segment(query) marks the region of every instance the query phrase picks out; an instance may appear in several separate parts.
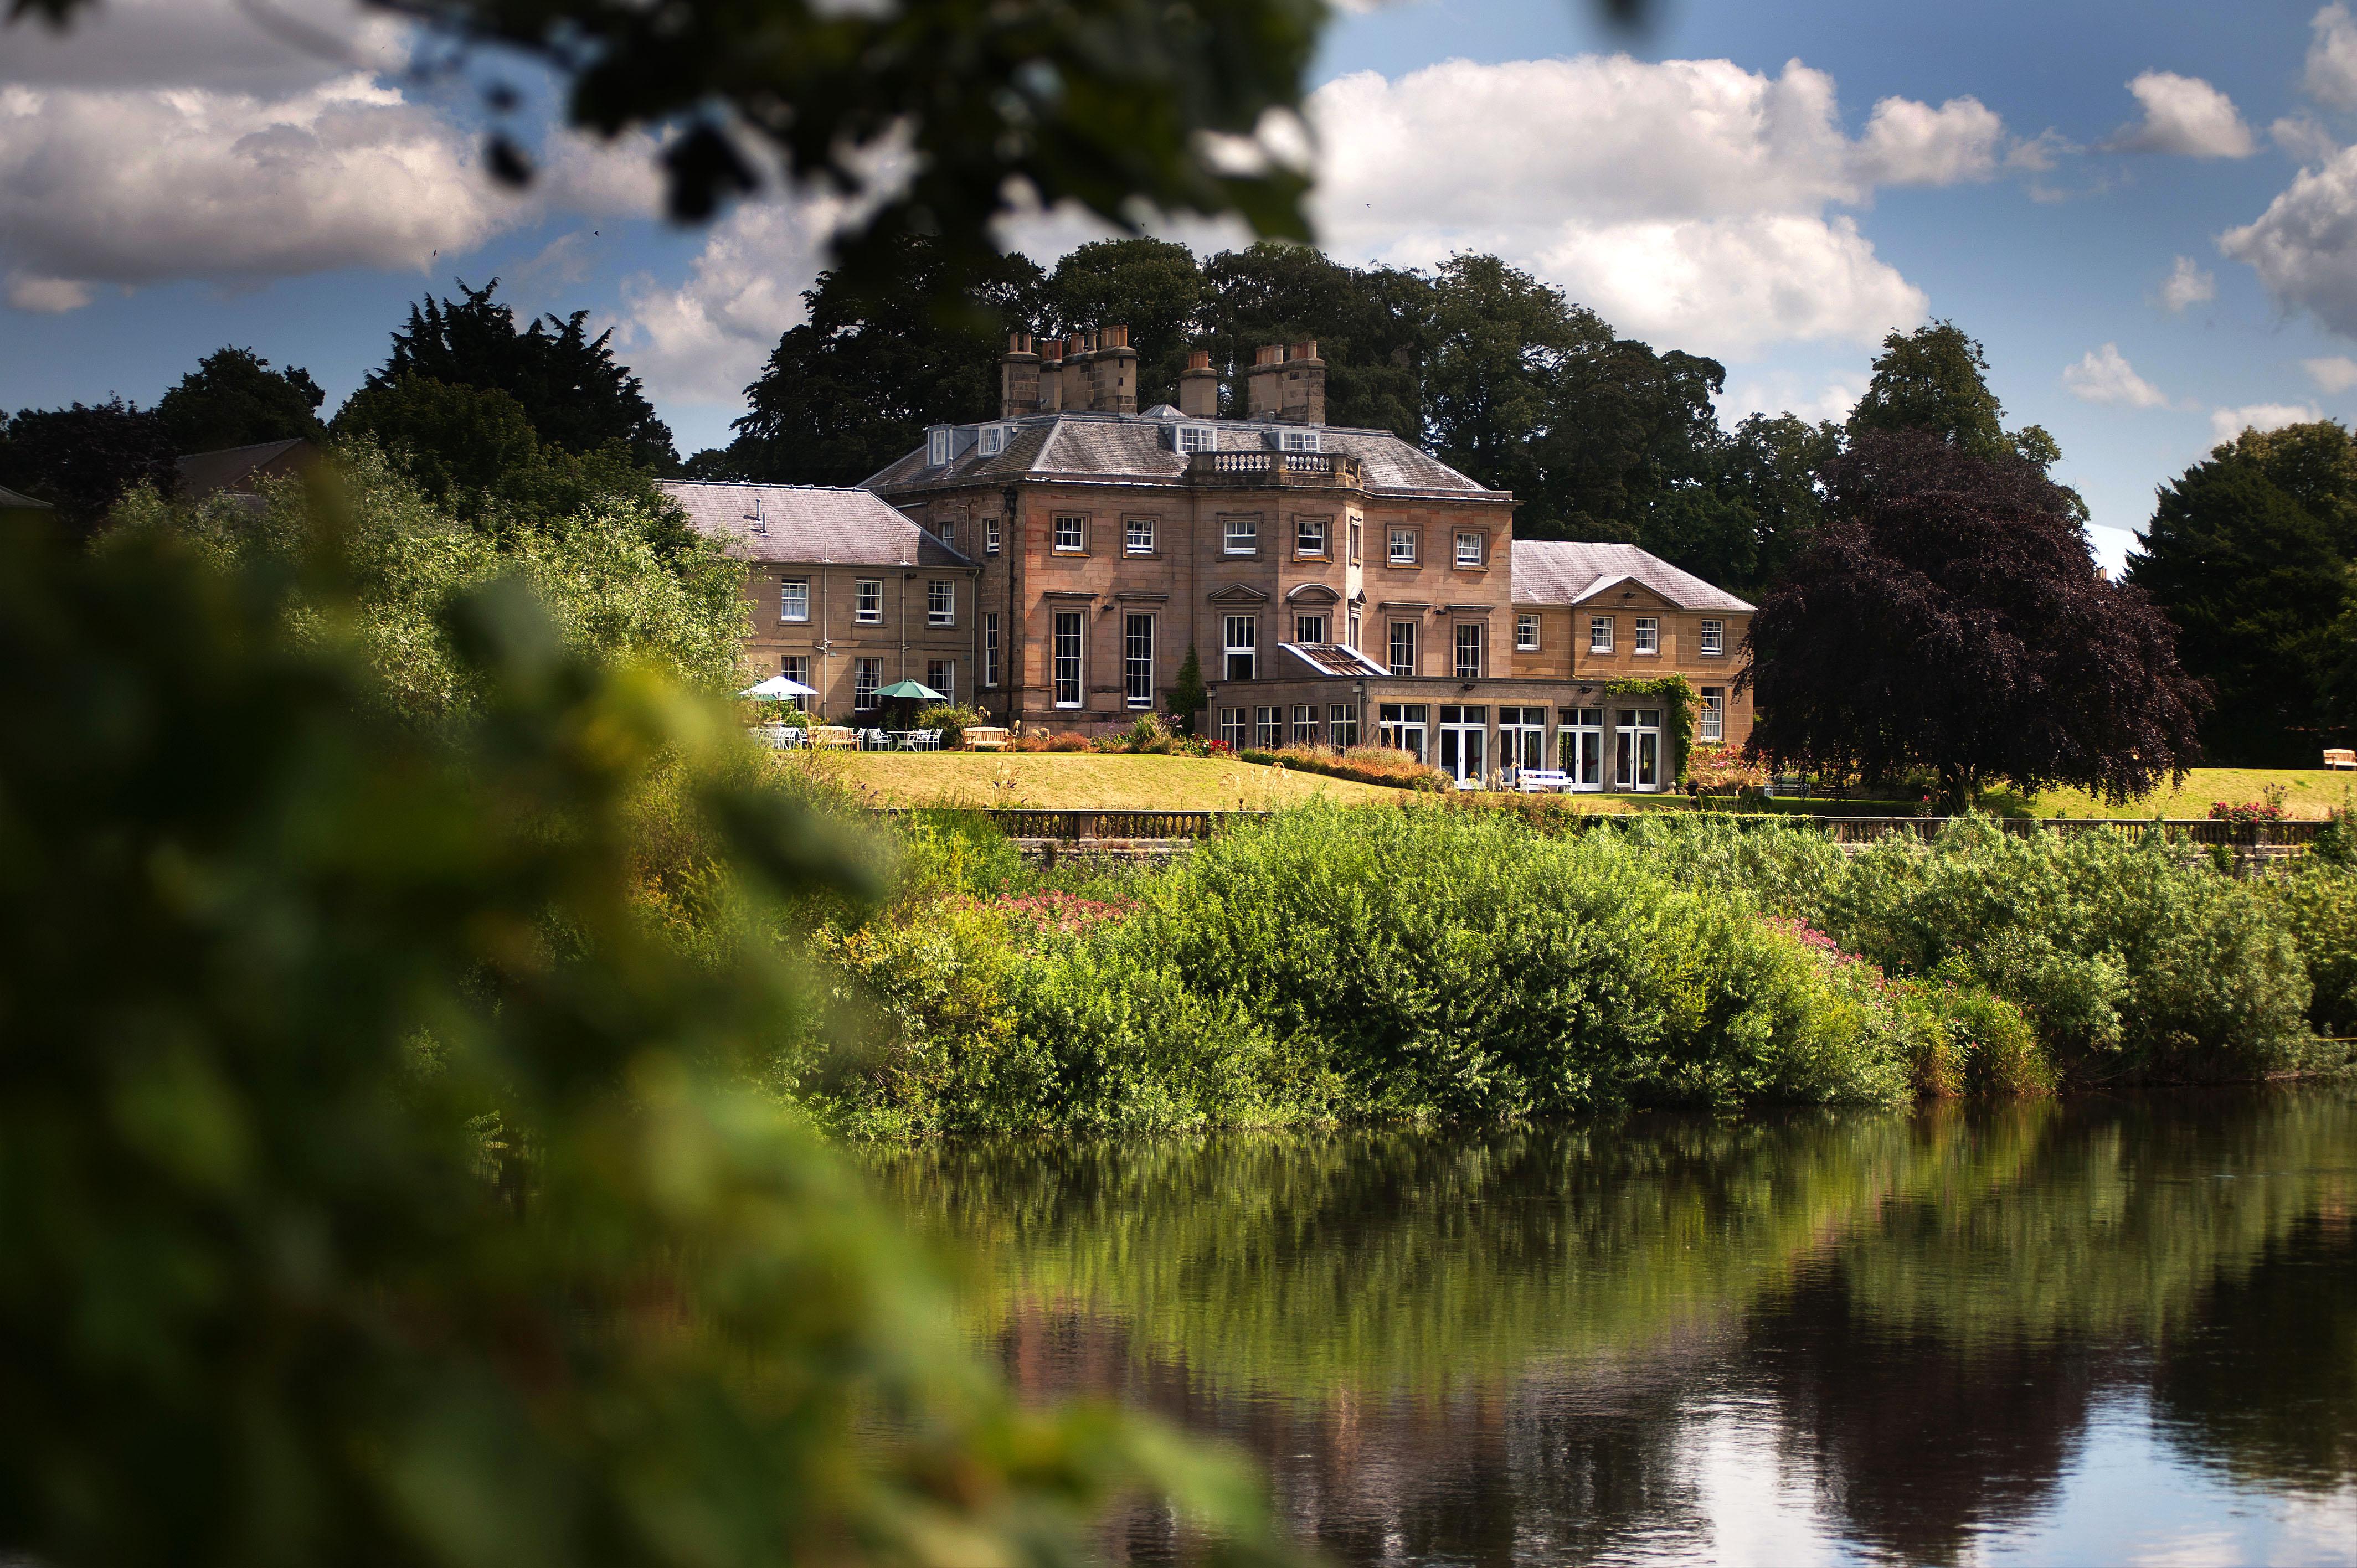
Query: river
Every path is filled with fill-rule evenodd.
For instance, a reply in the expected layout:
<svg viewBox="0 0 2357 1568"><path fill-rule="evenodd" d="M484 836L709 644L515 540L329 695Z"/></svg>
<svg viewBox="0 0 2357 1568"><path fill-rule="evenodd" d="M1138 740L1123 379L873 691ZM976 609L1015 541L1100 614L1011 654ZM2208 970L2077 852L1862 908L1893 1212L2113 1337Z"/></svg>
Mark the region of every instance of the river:
<svg viewBox="0 0 2357 1568"><path fill-rule="evenodd" d="M1001 1143L934 1147L886 1164L884 1188L920 1230L967 1260L970 1332L1028 1395L1103 1394L1246 1448L1272 1476L1279 1509L1300 1538L1340 1563L2349 1563L2357 1561L2357 1089L2323 1087L1717 1121L1647 1115L1581 1126L1215 1137L1112 1144ZM1189 1556L1184 1529L1143 1508L1107 1525L1114 1559L1150 1563Z"/></svg>

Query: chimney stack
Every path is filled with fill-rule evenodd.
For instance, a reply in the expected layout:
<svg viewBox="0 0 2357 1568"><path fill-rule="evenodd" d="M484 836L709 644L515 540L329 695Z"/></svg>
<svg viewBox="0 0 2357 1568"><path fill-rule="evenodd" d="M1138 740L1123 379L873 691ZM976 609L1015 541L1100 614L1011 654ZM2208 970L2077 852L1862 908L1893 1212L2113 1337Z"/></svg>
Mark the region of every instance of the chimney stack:
<svg viewBox="0 0 2357 1568"><path fill-rule="evenodd" d="M1062 406L1067 411L1084 411L1093 407L1091 382L1094 346L1093 333L1074 332L1064 338Z"/></svg>
<svg viewBox="0 0 2357 1568"><path fill-rule="evenodd" d="M1255 420L1278 418L1282 404L1281 384L1285 375L1284 362L1285 349L1282 344L1270 344L1256 348L1254 363L1247 374L1248 416Z"/></svg>
<svg viewBox="0 0 2357 1568"><path fill-rule="evenodd" d="M1063 381L1061 360L1064 346L1060 338L1040 339L1039 345L1042 360L1039 374L1039 412L1055 413L1063 408L1062 393Z"/></svg>
<svg viewBox="0 0 2357 1568"><path fill-rule="evenodd" d="M1040 357L1034 349L1032 336L1027 333L1016 332L1009 335L1009 349L1002 358L1001 418L1013 418L1037 413L1040 405Z"/></svg>
<svg viewBox="0 0 2357 1568"><path fill-rule="evenodd" d="M1092 361L1092 408L1118 413L1137 413L1138 354L1129 346L1126 325L1103 327L1098 334L1098 349Z"/></svg>
<svg viewBox="0 0 2357 1568"><path fill-rule="evenodd" d="M1284 365L1279 418L1285 422L1323 426L1326 421L1326 364L1318 355L1318 343L1313 339L1293 343Z"/></svg>
<svg viewBox="0 0 2357 1568"><path fill-rule="evenodd" d="M1189 350L1187 366L1179 379L1178 405L1183 416L1192 419L1211 419L1218 417L1219 401L1219 376L1211 367L1211 355L1208 349Z"/></svg>

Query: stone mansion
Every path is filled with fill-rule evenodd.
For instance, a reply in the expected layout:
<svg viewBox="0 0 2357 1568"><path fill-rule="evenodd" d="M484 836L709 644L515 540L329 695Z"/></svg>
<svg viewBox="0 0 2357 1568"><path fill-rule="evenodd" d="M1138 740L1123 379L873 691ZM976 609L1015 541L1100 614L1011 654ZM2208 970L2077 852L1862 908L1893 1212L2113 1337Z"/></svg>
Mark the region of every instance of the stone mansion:
<svg viewBox="0 0 2357 1568"><path fill-rule="evenodd" d="M1105 733L1166 706L1188 650L1196 650L1210 697L1196 729L1239 746L1392 744L1466 779L1510 767L1563 767L1581 789L1660 789L1670 776L1660 700L1610 692L1612 684L1682 673L1701 692L1696 741L1741 743L1751 716L1733 682L1752 606L1631 545L1514 540L1512 494L1487 489L1391 433L1325 424L1325 367L1313 342L1261 348L1244 377L1243 418L1219 418L1219 379L1200 350L1183 376L1179 405L1136 410L1137 358L1121 328L1037 344L1018 334L1002 362L1001 418L931 428L926 443L854 489L683 481L666 486L698 527L746 563L753 623L748 659L760 675L783 673L816 687L819 711L857 721L883 685L911 678L1021 727Z"/></svg>

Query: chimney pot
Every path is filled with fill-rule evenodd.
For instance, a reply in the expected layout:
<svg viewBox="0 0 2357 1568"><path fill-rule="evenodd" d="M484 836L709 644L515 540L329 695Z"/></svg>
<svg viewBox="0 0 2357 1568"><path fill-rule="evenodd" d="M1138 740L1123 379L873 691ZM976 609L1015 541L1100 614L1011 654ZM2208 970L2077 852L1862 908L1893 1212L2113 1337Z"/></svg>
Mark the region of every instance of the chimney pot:
<svg viewBox="0 0 2357 1568"><path fill-rule="evenodd" d="M1032 338L1028 333L1012 332L1009 336L1009 351L1002 357L1001 418L1014 418L1039 412L1041 402L1041 358L1031 351Z"/></svg>
<svg viewBox="0 0 2357 1568"><path fill-rule="evenodd" d="M1255 349L1254 361L1247 375L1247 403L1249 417L1255 419L1274 419L1280 416L1283 401L1281 387L1285 378L1285 349L1282 344L1262 345Z"/></svg>

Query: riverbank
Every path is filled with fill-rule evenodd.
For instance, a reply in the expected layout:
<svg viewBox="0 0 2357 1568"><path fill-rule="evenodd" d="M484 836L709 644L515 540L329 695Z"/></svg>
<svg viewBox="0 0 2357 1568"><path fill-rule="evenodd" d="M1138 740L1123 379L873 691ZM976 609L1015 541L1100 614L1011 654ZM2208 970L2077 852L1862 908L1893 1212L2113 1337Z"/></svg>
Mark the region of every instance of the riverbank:
<svg viewBox="0 0 2357 1568"><path fill-rule="evenodd" d="M1890 843L1847 854L1823 833L1773 825L1744 831L1703 815L1646 817L1615 834L1548 835L1500 812L1349 811L1319 801L1222 834L1168 868L1041 870L970 816L919 813L900 824L905 880L888 910L819 936L820 961L874 1000L888 1026L855 1047L792 1063L797 1093L829 1124L856 1138L996 1132L1128 1132L1332 1122L1521 1119L1622 1106L1892 1104L1925 1095L2041 1096L2059 1085L2228 1080L2331 1065L2357 1009L2357 875L2334 864L2237 881L2181 844L2132 843L2110 832L2018 838L1967 822L1929 844Z"/></svg>

